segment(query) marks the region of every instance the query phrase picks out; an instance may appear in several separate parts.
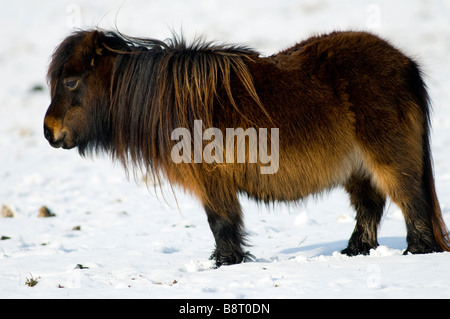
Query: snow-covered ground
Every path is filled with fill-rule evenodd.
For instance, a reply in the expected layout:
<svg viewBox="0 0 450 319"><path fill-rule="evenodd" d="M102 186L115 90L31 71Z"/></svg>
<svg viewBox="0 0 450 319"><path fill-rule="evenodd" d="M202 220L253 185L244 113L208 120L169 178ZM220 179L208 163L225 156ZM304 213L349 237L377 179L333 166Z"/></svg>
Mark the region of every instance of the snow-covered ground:
<svg viewBox="0 0 450 319"><path fill-rule="evenodd" d="M42 120L50 99L45 77L50 56L56 45L75 27L117 28L126 34L164 39L182 29L188 39L203 33L209 40L248 44L267 56L313 34L334 30L361 29L376 32L419 60L424 69L434 104L433 127L433 148L438 193L445 221L450 224L450 0L360 1L308 0L304 1L234 0L152 0L59 1L7 0L0 3L0 204L12 208L14 218L0 218L0 294L0 298L450 298L450 253L402 256L402 251L406 248L404 223L400 210L392 203L384 217L379 236L380 247L369 256L347 257L337 253L345 247L354 226L354 216L345 193L339 190L297 206L276 205L270 209L242 199L252 252L258 259L254 262L212 269L212 263L208 258L213 248L213 239L202 208L195 200L177 190L174 195L167 185L162 185L164 195L156 188L145 186L140 176L127 178L122 168L105 157L82 159L77 152L51 148L42 135ZM37 218L39 209L44 204L57 216L47 218ZM37 278L37 285L30 287L25 283Z"/></svg>

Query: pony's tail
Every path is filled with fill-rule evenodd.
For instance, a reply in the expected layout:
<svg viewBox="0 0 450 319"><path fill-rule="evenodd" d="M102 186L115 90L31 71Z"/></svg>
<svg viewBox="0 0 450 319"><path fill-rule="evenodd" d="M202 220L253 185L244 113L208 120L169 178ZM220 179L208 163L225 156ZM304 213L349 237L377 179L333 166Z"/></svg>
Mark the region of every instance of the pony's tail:
<svg viewBox="0 0 450 319"><path fill-rule="evenodd" d="M435 188L435 183L433 173L431 158L430 146L428 136L426 136L424 151L423 183L425 191L427 196L430 216L433 234L437 245L440 250L445 251L450 251L450 240L448 231L444 221Z"/></svg>
<svg viewBox="0 0 450 319"><path fill-rule="evenodd" d="M427 92L427 88L423 80L421 72L419 68L415 62L412 62L411 87L416 96L418 104L422 107L422 111L425 117L423 139L423 168L422 183L426 198L433 234L438 248L442 251L450 251L450 239L448 231L443 218L436 192L432 161L431 146L430 147L431 107L430 98Z"/></svg>

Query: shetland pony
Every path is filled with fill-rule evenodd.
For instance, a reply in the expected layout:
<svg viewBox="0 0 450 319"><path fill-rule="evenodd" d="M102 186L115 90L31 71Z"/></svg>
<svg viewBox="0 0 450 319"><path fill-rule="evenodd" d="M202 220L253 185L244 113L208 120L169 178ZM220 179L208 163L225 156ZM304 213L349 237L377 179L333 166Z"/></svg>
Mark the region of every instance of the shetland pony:
<svg viewBox="0 0 450 319"><path fill-rule="evenodd" d="M339 186L344 187L356 212L356 226L343 253L349 255L366 254L377 245L377 232L387 197L401 208L407 227L407 253L427 253L450 250L449 238L436 195L430 148L430 108L428 94L418 65L387 42L374 35L363 32L338 32L312 37L288 49L264 58L256 51L244 46L219 45L198 40L189 45L180 37L165 41L129 37L113 32L89 30L75 32L64 40L54 52L48 73L51 92L51 102L44 119L44 135L52 146L68 149L77 147L81 155L98 152L106 152L129 168L144 170L183 188L201 201L217 245L212 255L217 266L239 263L252 257L245 249L245 233L238 195L243 194L262 202L296 202L308 196ZM235 161L174 161L171 155L178 140L171 138L173 131L181 127L192 133L191 140L184 141L184 146L194 146L194 124L200 120L204 131L213 127L223 133L228 128L257 129L278 128L277 144L266 143L267 154L277 152L279 162L277 171L271 174L262 174L260 169L266 165L245 136L242 143L224 145L215 150L234 156ZM244 162L236 160L238 151L245 155ZM275 141L273 134L268 134L267 141ZM207 147L203 138L201 147Z"/></svg>

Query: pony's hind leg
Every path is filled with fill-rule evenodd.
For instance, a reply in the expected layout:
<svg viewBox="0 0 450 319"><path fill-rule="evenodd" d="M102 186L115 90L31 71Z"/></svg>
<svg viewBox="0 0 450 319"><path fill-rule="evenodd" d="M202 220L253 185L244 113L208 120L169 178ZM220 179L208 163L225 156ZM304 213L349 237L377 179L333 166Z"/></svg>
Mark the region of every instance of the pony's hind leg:
<svg viewBox="0 0 450 319"><path fill-rule="evenodd" d="M350 256L361 254L368 254L371 249L378 246L377 237L377 231L384 209L386 198L383 194L374 187L368 177L362 177L354 175L349 180L345 186L346 191L349 193L351 203L356 211L356 225L352 235L349 241L346 249L341 252Z"/></svg>
<svg viewBox="0 0 450 319"><path fill-rule="evenodd" d="M429 205L424 191L424 187L420 177L415 176L405 173L397 176L396 180L387 190L389 196L394 203L401 208L405 220L407 232L407 240L408 246L406 252L417 253L427 253L439 251L433 232L429 209Z"/></svg>
<svg viewBox="0 0 450 319"><path fill-rule="evenodd" d="M393 151L394 156L390 162L373 161L371 166L374 180L377 185L402 211L405 220L407 232L407 252L416 253L428 253L440 250L436 242L432 224L431 215L432 214L430 200L426 193L426 186L423 179L423 170L421 157L422 153L421 150L405 147L401 150ZM409 156L405 155L410 152Z"/></svg>

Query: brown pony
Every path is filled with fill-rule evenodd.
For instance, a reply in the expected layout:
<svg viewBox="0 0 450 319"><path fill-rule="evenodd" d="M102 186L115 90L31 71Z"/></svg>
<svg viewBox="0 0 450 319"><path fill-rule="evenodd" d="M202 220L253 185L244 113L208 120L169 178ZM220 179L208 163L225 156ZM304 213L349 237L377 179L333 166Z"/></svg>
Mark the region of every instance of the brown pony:
<svg viewBox="0 0 450 319"><path fill-rule="evenodd" d="M213 255L217 265L238 263L252 256L244 250L245 234L238 195L243 194L262 202L294 202L337 186L344 186L356 211L356 227L343 253L349 255L366 254L377 245L377 231L387 197L400 207L406 220L408 253L426 253L450 250L449 237L441 213L435 189L429 140L430 118L429 98L419 69L416 63L384 40L364 32L338 32L310 38L290 48L269 57L262 57L258 52L242 46L220 45L198 41L188 45L179 37L163 42L158 40L127 37L117 33L94 30L76 32L65 39L55 51L48 72L52 100L45 117L44 135L53 147L78 148L80 154L106 152L129 168L147 171L187 190L199 199L204 207L217 245ZM184 128L195 137L194 126L200 121L202 129L215 128L224 133L230 128L242 128L248 134L249 129L278 128L278 137L268 133L268 140L273 142L265 150L278 157L277 170L263 175L260 169L266 166L258 152L257 162L250 161L256 151L250 147L249 134L244 137L244 143L215 149L215 153L229 154L235 159L239 151L244 151L246 161L191 161L195 154L174 162L173 151L178 142L172 135L177 128ZM191 137L183 146L194 146L197 142ZM199 144L205 148L205 137Z"/></svg>

